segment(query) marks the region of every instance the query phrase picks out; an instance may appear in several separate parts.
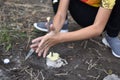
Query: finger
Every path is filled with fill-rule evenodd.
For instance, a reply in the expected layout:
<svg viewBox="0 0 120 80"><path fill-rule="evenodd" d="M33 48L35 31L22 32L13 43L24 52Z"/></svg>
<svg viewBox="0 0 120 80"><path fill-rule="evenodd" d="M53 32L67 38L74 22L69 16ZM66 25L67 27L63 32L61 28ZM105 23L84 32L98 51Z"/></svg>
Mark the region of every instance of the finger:
<svg viewBox="0 0 120 80"><path fill-rule="evenodd" d="M42 54L44 50L43 49L39 51L38 56L40 57Z"/></svg>
<svg viewBox="0 0 120 80"><path fill-rule="evenodd" d="M48 52L48 51L52 45L53 44L49 43L44 47L44 51L43 56L45 58Z"/></svg>
<svg viewBox="0 0 120 80"><path fill-rule="evenodd" d="M32 43L40 42L43 37L43 36L36 38L32 40Z"/></svg>
<svg viewBox="0 0 120 80"><path fill-rule="evenodd" d="M47 53L50 48L49 44L45 45L44 47L40 48L39 47L38 56L41 56L43 54L44 59L45 58Z"/></svg>
<svg viewBox="0 0 120 80"><path fill-rule="evenodd" d="M50 31L54 31L55 29L52 23L50 26Z"/></svg>
<svg viewBox="0 0 120 80"><path fill-rule="evenodd" d="M43 54L44 59L45 58L48 52L48 50L51 48L46 48Z"/></svg>
<svg viewBox="0 0 120 80"><path fill-rule="evenodd" d="M48 47L50 43L49 42L47 39L46 42L45 42L41 45L39 45L39 49L42 49Z"/></svg>
<svg viewBox="0 0 120 80"><path fill-rule="evenodd" d="M39 44L37 49L36 52L38 53L41 49L45 49L49 44L49 40L48 39L46 40L43 39Z"/></svg>
<svg viewBox="0 0 120 80"><path fill-rule="evenodd" d="M38 56L41 56L43 54L44 59L45 58L47 53L50 48L47 46L45 47L39 51Z"/></svg>
<svg viewBox="0 0 120 80"><path fill-rule="evenodd" d="M31 49L35 50L34 51L38 48L35 47Z"/></svg>
<svg viewBox="0 0 120 80"><path fill-rule="evenodd" d="M35 44L30 45L30 48L38 47L38 43L33 43Z"/></svg>
<svg viewBox="0 0 120 80"><path fill-rule="evenodd" d="M41 41L38 45L38 49L37 47L36 52L37 53L43 48L45 48L41 45L44 45L45 40L44 39L42 40Z"/></svg>

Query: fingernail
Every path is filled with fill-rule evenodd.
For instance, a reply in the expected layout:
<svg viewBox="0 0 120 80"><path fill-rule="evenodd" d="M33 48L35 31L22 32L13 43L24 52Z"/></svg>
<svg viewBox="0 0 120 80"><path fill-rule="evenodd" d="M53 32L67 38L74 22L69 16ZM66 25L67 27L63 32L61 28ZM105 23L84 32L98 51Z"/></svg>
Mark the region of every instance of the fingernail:
<svg viewBox="0 0 120 80"><path fill-rule="evenodd" d="M38 53L37 49L36 52L37 53Z"/></svg>
<svg viewBox="0 0 120 80"><path fill-rule="evenodd" d="M39 52L38 54L39 58L41 55Z"/></svg>
<svg viewBox="0 0 120 80"><path fill-rule="evenodd" d="M40 57L39 53L38 56Z"/></svg>
<svg viewBox="0 0 120 80"><path fill-rule="evenodd" d="M34 40L32 40L32 43L34 43Z"/></svg>

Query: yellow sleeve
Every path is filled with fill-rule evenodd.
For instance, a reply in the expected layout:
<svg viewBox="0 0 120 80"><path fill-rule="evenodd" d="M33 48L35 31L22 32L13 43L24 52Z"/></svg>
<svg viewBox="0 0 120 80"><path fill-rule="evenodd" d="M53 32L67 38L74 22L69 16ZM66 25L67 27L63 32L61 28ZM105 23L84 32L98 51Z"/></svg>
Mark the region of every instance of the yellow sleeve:
<svg viewBox="0 0 120 80"><path fill-rule="evenodd" d="M115 1L117 0L101 0L101 7L108 9L113 9L113 8L115 4Z"/></svg>

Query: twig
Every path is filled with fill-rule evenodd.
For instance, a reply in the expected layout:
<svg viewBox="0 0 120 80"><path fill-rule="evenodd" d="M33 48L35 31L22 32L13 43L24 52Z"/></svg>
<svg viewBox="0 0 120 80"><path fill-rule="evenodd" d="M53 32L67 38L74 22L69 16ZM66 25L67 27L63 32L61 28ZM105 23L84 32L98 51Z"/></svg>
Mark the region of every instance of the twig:
<svg viewBox="0 0 120 80"><path fill-rule="evenodd" d="M88 70L90 70L98 64L96 63L100 60L98 59L93 63L92 64L93 60L91 58L90 62L85 62L90 65L88 65Z"/></svg>
<svg viewBox="0 0 120 80"><path fill-rule="evenodd" d="M96 76L96 77L91 75L87 75L88 77L93 78L96 80L99 80L97 79L101 76L100 75Z"/></svg>
<svg viewBox="0 0 120 80"><path fill-rule="evenodd" d="M29 68L29 66L27 66L23 68L22 67L21 72L27 70L25 69Z"/></svg>
<svg viewBox="0 0 120 80"><path fill-rule="evenodd" d="M54 75L56 76L63 76L68 75L68 72L64 73L60 73Z"/></svg>
<svg viewBox="0 0 120 80"><path fill-rule="evenodd" d="M79 66L80 65L76 65L75 67L74 65L74 69L78 68Z"/></svg>
<svg viewBox="0 0 120 80"><path fill-rule="evenodd" d="M88 41L85 41L84 45L84 49L86 49Z"/></svg>
<svg viewBox="0 0 120 80"><path fill-rule="evenodd" d="M88 41L89 40L84 40L86 41L82 41L80 45L81 46L85 49L86 49Z"/></svg>
<svg viewBox="0 0 120 80"><path fill-rule="evenodd" d="M40 74L40 71L38 69L38 73L36 77L35 76L35 80L40 80L38 78Z"/></svg>
<svg viewBox="0 0 120 80"><path fill-rule="evenodd" d="M45 80L45 78L42 72L43 71L40 71L42 78L42 80Z"/></svg>
<svg viewBox="0 0 120 80"><path fill-rule="evenodd" d="M32 80L33 76L33 68L30 72L27 70L24 71L26 72L31 76L31 80Z"/></svg>
<svg viewBox="0 0 120 80"><path fill-rule="evenodd" d="M92 39L89 40L93 42L101 47L104 46L102 44Z"/></svg>
<svg viewBox="0 0 120 80"><path fill-rule="evenodd" d="M102 71L106 74L108 75L110 74L106 71L108 70L102 69L96 67L94 68L100 71Z"/></svg>
<svg viewBox="0 0 120 80"><path fill-rule="evenodd" d="M98 50L94 49L99 56L102 57L102 56Z"/></svg>
<svg viewBox="0 0 120 80"><path fill-rule="evenodd" d="M28 39L27 43L26 48L27 49L31 40L31 36L29 36Z"/></svg>

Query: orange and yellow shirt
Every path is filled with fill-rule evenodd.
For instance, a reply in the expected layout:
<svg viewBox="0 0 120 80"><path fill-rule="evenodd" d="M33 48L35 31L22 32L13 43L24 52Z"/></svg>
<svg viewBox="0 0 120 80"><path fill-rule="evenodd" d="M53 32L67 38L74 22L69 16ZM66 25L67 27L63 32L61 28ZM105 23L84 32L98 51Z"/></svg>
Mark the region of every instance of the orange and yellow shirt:
<svg viewBox="0 0 120 80"><path fill-rule="evenodd" d="M114 7L115 3L116 0L79 0L91 6L96 7L100 7L100 6L107 9L112 9Z"/></svg>

